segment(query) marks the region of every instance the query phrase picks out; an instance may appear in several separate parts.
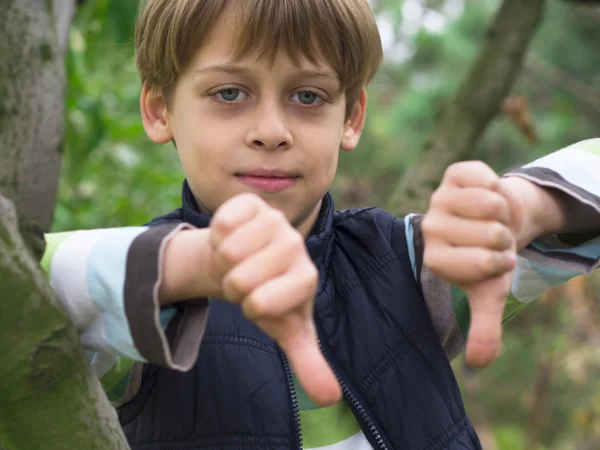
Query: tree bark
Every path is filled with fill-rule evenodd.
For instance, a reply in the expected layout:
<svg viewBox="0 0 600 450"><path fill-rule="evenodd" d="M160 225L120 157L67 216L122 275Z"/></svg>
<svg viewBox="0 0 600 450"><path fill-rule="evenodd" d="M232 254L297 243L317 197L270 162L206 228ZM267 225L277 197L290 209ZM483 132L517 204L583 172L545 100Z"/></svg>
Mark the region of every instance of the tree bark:
<svg viewBox="0 0 600 450"><path fill-rule="evenodd" d="M543 16L545 0L505 0L487 31L484 44L477 58L463 81L456 97L442 114L437 125L415 165L402 178L393 196L394 208L398 215L404 215L411 212L424 212L427 206L427 201L439 183L445 170L450 164L467 158L489 123L500 110L502 103L514 84L522 66L525 53Z"/></svg>
<svg viewBox="0 0 600 450"><path fill-rule="evenodd" d="M0 196L0 290L2 297L0 304L0 328L2 332L0 344L0 448L7 450L28 450L41 447L46 450L77 449L119 450L129 448L118 421L115 410L109 403L97 378L92 374L86 357L79 343L77 331L54 295L38 265L27 249L20 235L16 214L10 202Z"/></svg>
<svg viewBox="0 0 600 450"><path fill-rule="evenodd" d="M0 0L0 158L0 192L15 202L20 217L25 220L35 221L47 231L51 224L57 191L64 127L65 74L64 57L68 42L68 35L75 6L74 0Z"/></svg>
<svg viewBox="0 0 600 450"><path fill-rule="evenodd" d="M115 449L129 449L116 416L116 412L109 403L98 380L92 373L79 341L77 331L53 293L23 238L32 241L39 257L44 245L41 230L36 239L32 222L36 222L47 230L51 225L60 168L60 151L63 139L65 78L64 59L70 25L75 5L74 0L0 0L0 327L2 331L0 341L0 450ZM16 208L27 225L19 227ZM14 199L17 209L13 204L2 195Z"/></svg>

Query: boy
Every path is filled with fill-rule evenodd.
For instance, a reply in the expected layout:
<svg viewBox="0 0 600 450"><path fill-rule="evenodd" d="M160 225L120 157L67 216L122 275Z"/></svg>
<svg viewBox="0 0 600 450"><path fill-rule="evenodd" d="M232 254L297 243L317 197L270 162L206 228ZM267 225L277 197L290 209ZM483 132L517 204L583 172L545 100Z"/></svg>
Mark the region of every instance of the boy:
<svg viewBox="0 0 600 450"><path fill-rule="evenodd" d="M483 163L461 163L450 168L426 215L397 219L380 210L335 211L328 191L336 171L338 151L355 149L366 117L366 86L382 59L376 23L365 0L150 0L141 14L136 35L137 62L142 80L141 109L145 130L155 143L175 142L186 175L181 208L143 227L50 235L44 260L53 286L81 332L82 344L95 351L91 364L115 402L128 440L134 449L279 449L302 448L353 449L478 449L481 444L466 416L448 359L462 349L465 305L451 296L450 281L468 293L473 319L466 356L477 365L488 365L495 356L500 342L500 324L517 251L544 234L600 230L600 184L592 176L598 165L597 140L581 144L521 169L502 181ZM532 261L520 260L515 295L525 302L553 283L596 267L595 240L572 249L550 237L523 250Z"/></svg>

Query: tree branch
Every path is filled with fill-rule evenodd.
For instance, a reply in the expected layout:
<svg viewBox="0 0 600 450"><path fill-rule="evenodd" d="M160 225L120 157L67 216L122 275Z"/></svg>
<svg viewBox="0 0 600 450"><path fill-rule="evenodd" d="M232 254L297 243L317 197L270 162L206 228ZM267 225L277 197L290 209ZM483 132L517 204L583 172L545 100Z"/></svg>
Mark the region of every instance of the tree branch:
<svg viewBox="0 0 600 450"><path fill-rule="evenodd" d="M588 85L571 74L556 67L544 60L536 54L531 53L525 62L525 69L534 75L551 84L558 88L566 91L576 99L589 107L597 113L600 113L600 92L596 89Z"/></svg>
<svg viewBox="0 0 600 450"><path fill-rule="evenodd" d="M503 101L513 86L520 71L526 51L543 16L546 0L505 0L500 8L486 34L485 41L473 65L464 79L456 97L443 113L432 135L428 141L417 162L403 177L392 197L395 212L401 215L411 212L423 212L426 208L428 199L438 184L447 166L455 162L466 158L483 133L487 126L500 109Z"/></svg>

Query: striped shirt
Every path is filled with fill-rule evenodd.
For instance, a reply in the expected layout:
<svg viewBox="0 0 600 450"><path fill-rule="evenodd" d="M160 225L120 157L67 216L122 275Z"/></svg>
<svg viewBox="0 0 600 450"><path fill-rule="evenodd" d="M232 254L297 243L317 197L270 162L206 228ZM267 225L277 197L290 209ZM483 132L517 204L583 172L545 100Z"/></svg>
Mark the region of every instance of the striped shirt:
<svg viewBox="0 0 600 450"><path fill-rule="evenodd" d="M139 388L143 363L150 362L178 370L186 370L192 367L196 359L208 315L208 301L185 302L169 308L160 308L157 296L161 280L161 260L166 244L177 233L192 226L181 224L154 228L134 227L46 234L47 246L41 265L49 275L51 284L80 332L81 343L86 348L93 372L99 377L108 396L115 406L125 403L135 395ZM512 290L505 309L505 320L511 317L546 290L564 283L575 276L589 273L598 267L600 259L600 237L590 236L568 237L553 235L537 239L521 252L513 279ZM539 185L558 189L569 195L573 201L591 206L592 210L600 214L600 138L577 143L504 175L521 177ZM405 220L406 237L414 274L421 287L436 330L450 360L463 350L469 323L469 307L464 293L438 278L422 265L423 243L420 227L422 215L409 215ZM323 408L314 404L296 381L304 449L337 450L363 450L371 447L346 402ZM585 222L587 217L573 217L575 221Z"/></svg>

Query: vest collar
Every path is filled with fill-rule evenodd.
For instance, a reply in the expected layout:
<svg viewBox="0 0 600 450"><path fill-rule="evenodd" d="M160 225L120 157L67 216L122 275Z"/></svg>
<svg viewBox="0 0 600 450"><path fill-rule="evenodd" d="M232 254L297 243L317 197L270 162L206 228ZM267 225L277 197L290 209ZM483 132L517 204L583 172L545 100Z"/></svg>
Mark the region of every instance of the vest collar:
<svg viewBox="0 0 600 450"><path fill-rule="evenodd" d="M314 262L319 266L319 270L323 269L328 265L330 252L333 225L334 207L333 199L329 191L323 198L321 209L314 226L310 234L306 240L306 244L310 255ZM208 227L212 216L200 211L187 181L185 179L182 189L182 206L183 220L199 228L203 228Z"/></svg>

